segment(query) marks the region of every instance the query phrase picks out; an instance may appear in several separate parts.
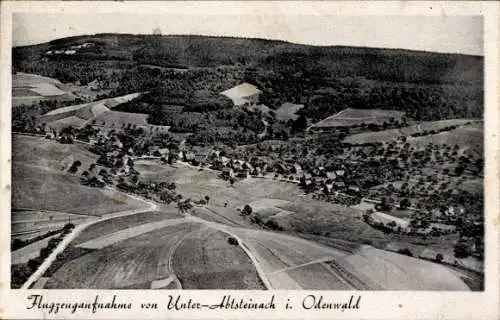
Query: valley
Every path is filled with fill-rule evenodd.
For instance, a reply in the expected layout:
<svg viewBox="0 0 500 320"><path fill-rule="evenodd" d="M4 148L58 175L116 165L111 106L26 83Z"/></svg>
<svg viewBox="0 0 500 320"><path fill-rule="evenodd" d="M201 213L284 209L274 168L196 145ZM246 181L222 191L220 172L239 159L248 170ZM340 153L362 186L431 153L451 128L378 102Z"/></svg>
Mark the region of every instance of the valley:
<svg viewBox="0 0 500 320"><path fill-rule="evenodd" d="M482 57L385 49L306 46L277 41L187 36L104 35L66 38L39 45L14 49L12 140L12 287L58 289L236 289L259 290L415 290L476 291L484 289L484 122L482 118ZM454 70L443 77L430 67L437 63ZM392 55L405 55L405 64L393 64ZM178 45L189 44L181 55Z"/></svg>

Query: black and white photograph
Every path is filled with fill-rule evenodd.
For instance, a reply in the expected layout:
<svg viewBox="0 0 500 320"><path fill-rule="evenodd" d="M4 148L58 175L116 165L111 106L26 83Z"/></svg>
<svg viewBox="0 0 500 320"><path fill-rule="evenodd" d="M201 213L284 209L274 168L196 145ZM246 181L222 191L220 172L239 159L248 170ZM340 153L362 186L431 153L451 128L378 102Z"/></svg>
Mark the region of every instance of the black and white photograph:
<svg viewBox="0 0 500 320"><path fill-rule="evenodd" d="M100 3L53 3L52 8L35 2L2 4L1 147L0 199L3 205L1 287L19 304L0 306L0 317L22 319L39 317L157 318L162 314L145 311L160 308L193 312L188 317L241 318L245 309L281 309L283 319L293 319L293 308L303 318L359 317L389 315L390 320L428 305L426 316L447 319L498 316L499 308L487 308L498 289L498 205L498 86L498 76L490 66L498 66L498 43L491 45L496 33L488 30L499 23L481 7L466 2L462 11L458 5L408 3L407 7L372 1L369 6L298 2L148 2ZM99 314L107 306L137 310L136 314ZM280 317L278 313L247 311L250 318ZM209 314L213 308L233 313ZM153 300L139 304L130 297Z"/></svg>
<svg viewBox="0 0 500 320"><path fill-rule="evenodd" d="M287 16L287 25L296 28L287 34L272 17L244 16L235 28L238 16L99 14L87 15L16 13L12 16L11 109L12 152L11 245L11 288L36 289L182 289L289 290L373 290L480 291L484 290L484 79L483 21L481 16Z"/></svg>

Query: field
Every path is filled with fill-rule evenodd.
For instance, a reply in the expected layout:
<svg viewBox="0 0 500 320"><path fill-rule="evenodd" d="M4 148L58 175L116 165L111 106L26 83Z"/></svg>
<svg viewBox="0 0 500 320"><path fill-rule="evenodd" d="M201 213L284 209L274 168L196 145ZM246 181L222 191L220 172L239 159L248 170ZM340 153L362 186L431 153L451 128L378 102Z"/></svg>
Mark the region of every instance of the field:
<svg viewBox="0 0 500 320"><path fill-rule="evenodd" d="M59 236L59 234L55 234L55 235L48 237L36 242L30 244L17 250L12 251L11 258L11 264L27 263L31 259L38 257L40 253L40 249L45 248L48 244L50 240Z"/></svg>
<svg viewBox="0 0 500 320"><path fill-rule="evenodd" d="M282 121L294 120L298 118L298 115L295 113L299 110L303 108L303 105L299 104L287 103L283 103L276 111L276 119Z"/></svg>
<svg viewBox="0 0 500 320"><path fill-rule="evenodd" d="M398 120L405 114L401 111L392 110L370 109L355 109L347 108L338 113L320 121L311 126L311 128L322 129L320 128L342 127L360 125L363 123L368 124L381 124L384 122L389 122L391 118Z"/></svg>
<svg viewBox="0 0 500 320"><path fill-rule="evenodd" d="M148 115L142 114L137 114L115 111L108 111L102 113L92 120L95 120L97 125L103 125L119 128L123 125L131 124L132 125L144 126L148 125L147 120Z"/></svg>
<svg viewBox="0 0 500 320"><path fill-rule="evenodd" d="M360 133L347 136L344 140L345 143L359 144L364 143L386 142L395 140L401 136L408 136L412 134L427 132L434 130L435 131L452 126L461 126L469 122L478 122L478 120L468 119L449 119L451 120L428 121L424 121L418 124L413 125L397 129L390 129L381 131Z"/></svg>
<svg viewBox="0 0 500 320"><path fill-rule="evenodd" d="M168 210L161 210L141 213L133 215L129 215L99 222L94 224L89 227L75 239L72 244L77 245L102 236L126 229L130 227L137 226L148 223L172 219L182 217L177 211L172 209Z"/></svg>
<svg viewBox="0 0 500 320"><path fill-rule="evenodd" d="M149 288L220 289L264 289L249 258L240 247L227 243L228 235L222 232L185 219L163 220L164 226L154 230L141 227L143 232L134 233L137 227L131 227L121 232L126 237L102 247L85 248L84 254L64 264L51 276L44 288L88 288L111 289ZM114 238L117 233L112 233L102 237Z"/></svg>
<svg viewBox="0 0 500 320"><path fill-rule="evenodd" d="M251 261L242 249L236 245L232 245L228 243L228 235L222 232L208 228L204 228L196 232L189 234L179 246L173 257L172 266L184 289L250 289L248 290L265 289L259 278Z"/></svg>
<svg viewBox="0 0 500 320"><path fill-rule="evenodd" d="M23 104L28 105L47 99L56 99L60 101L73 100L76 96L70 92L70 90L62 83L55 79L24 73L17 73L12 76L12 106L15 107Z"/></svg>
<svg viewBox="0 0 500 320"><path fill-rule="evenodd" d="M456 143L462 150L477 156L483 157L484 147L484 133L483 122L479 122L460 127L456 129L432 135L412 138L407 140L411 146L418 148L424 148L427 144L431 143L440 145L445 144L449 146L454 146Z"/></svg>
<svg viewBox="0 0 500 320"><path fill-rule="evenodd" d="M187 198L197 201L206 195L210 197L208 209L197 208L194 213L204 219L224 223L255 227L249 220L242 217L239 212L246 204L255 205L255 210L264 217L271 218L286 230L321 235L325 235L359 243L368 241L382 247L390 241L390 237L382 232L374 229L362 221L362 210L316 200L304 195L303 191L294 183L288 183L266 178L253 178L241 180L232 185L220 178L218 173L206 169L202 171L178 163L174 167L160 164L157 160L141 160L135 167L144 179L154 181L170 181L175 182L178 192Z"/></svg>
<svg viewBox="0 0 500 320"><path fill-rule="evenodd" d="M98 158L80 145L61 145L56 142L36 137L14 135L12 142L12 155L13 159L12 174L12 209L13 233L21 236L27 233L34 235L38 232L51 230L59 228L70 220L74 222L84 216L100 216L106 213L136 208L140 204L121 193L105 189L87 187L80 184L78 175L69 174L67 170L75 160L81 160L82 168L86 168ZM28 214L27 210L36 212L40 210L46 213Z"/></svg>
<svg viewBox="0 0 500 320"><path fill-rule="evenodd" d="M369 247L363 247L359 253L346 258L352 271L369 274L371 280L382 286L391 288L394 290L408 290L409 287L415 290L470 290L467 286L457 275L447 268L441 265L429 262L395 253L379 250Z"/></svg>
<svg viewBox="0 0 500 320"><path fill-rule="evenodd" d="M139 288L149 288L152 281L168 278L172 273L169 262L179 240L189 233L200 228L200 224L192 223L182 223L144 233L99 250L91 250L79 257L66 263L54 273L48 282L45 288L75 288L98 289Z"/></svg>
<svg viewBox="0 0 500 320"><path fill-rule="evenodd" d="M147 131L160 131L164 132L169 130L169 126L157 126L149 125L147 121L148 115L116 111L110 110L119 105L127 102L140 96L141 92L122 96L81 104L64 107L53 110L37 118L37 123L44 123L54 130L59 131L65 127L70 126L77 128L82 128L88 124L104 127L111 129L121 129L126 126L141 127Z"/></svg>

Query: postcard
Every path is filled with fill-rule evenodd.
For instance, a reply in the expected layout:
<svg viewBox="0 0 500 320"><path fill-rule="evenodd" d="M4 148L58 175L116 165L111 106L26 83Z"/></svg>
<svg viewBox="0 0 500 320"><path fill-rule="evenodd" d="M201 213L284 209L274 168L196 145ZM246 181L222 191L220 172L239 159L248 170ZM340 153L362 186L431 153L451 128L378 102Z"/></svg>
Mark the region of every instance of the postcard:
<svg viewBox="0 0 500 320"><path fill-rule="evenodd" d="M2 2L1 118L1 291L0 317L7 319L422 319L499 319L498 119L499 4L495 2L272 2L159 2L17 2Z"/></svg>

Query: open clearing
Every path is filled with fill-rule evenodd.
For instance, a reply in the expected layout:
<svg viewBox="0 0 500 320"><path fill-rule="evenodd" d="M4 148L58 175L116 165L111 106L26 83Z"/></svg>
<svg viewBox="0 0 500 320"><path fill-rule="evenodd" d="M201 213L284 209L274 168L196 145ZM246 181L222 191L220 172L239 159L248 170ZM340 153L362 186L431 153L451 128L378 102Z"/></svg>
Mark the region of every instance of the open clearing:
<svg viewBox="0 0 500 320"><path fill-rule="evenodd" d="M305 106L301 104L297 104L289 103L288 102L283 104L276 110L276 119L282 121L294 120L298 118L298 115L295 113L298 111L304 107Z"/></svg>
<svg viewBox="0 0 500 320"><path fill-rule="evenodd" d="M77 97L73 94L72 94L68 87L55 79L36 75L18 72L12 76L12 106L14 107L22 105L22 104L29 105L36 103L42 100L50 99L52 100L67 101L73 100Z"/></svg>
<svg viewBox="0 0 500 320"><path fill-rule="evenodd" d="M405 113L400 111L393 110L371 109L354 109L348 108L334 115L328 117L312 125L311 128L318 128L316 129L335 127L344 127L356 125L361 125L362 123L369 124L381 124L385 122L389 122L392 117L396 120L400 120Z"/></svg>
<svg viewBox="0 0 500 320"><path fill-rule="evenodd" d="M12 195L13 221L21 220L15 216L19 209L28 210L42 210L83 215L98 216L111 212L135 208L141 206L137 201L117 191L87 187L80 184L78 175L69 174L67 170L75 160L81 160L82 168L86 168L98 158L78 144L68 145L63 145L56 142L37 137L13 135L12 173L13 189Z"/></svg>
<svg viewBox="0 0 500 320"><path fill-rule="evenodd" d="M63 128L69 126L76 128L82 128L88 124L110 128L120 129L126 126L131 127L141 127L145 129L160 131L169 131L169 126L152 126L147 123L147 115L114 111L110 109L139 97L143 93L134 93L126 95L87 103L58 108L36 118L38 123L44 123L54 130L59 131Z"/></svg>
<svg viewBox="0 0 500 320"><path fill-rule="evenodd" d="M463 126L456 129L431 135L411 138L407 140L411 146L418 148L423 148L430 143L440 145L445 144L449 146L454 146L455 144L459 146L461 150L466 151L474 155L483 157L484 135L483 121Z"/></svg>
<svg viewBox="0 0 500 320"><path fill-rule="evenodd" d="M440 130L452 126L462 126L469 122L479 122L478 120L468 119L449 119L451 120L428 121L424 121L418 124L397 129L390 129L381 131L369 132L365 132L348 136L342 141L346 143L358 144L367 143L386 142L395 140L402 136L409 136L412 134Z"/></svg>
<svg viewBox="0 0 500 320"><path fill-rule="evenodd" d="M444 266L391 252L375 249L371 247L363 247L358 254L350 256L346 259L351 265L352 270L361 273L369 275L370 279L385 288L390 288L394 290L409 290L409 288L416 290L457 290L466 291L470 290L465 283L450 270Z"/></svg>

